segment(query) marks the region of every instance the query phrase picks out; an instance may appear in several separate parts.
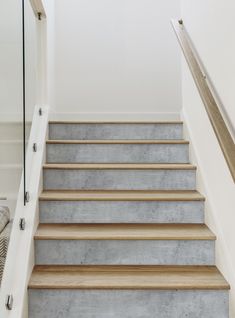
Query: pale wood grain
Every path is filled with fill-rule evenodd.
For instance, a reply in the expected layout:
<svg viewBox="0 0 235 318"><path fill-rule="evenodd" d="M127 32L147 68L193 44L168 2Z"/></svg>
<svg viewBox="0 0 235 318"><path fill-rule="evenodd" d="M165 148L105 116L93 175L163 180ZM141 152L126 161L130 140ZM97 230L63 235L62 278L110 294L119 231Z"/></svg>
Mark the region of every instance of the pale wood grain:
<svg viewBox="0 0 235 318"><path fill-rule="evenodd" d="M41 202L42 201L204 201L205 199L199 192L195 191L129 191L88 191L65 191L57 190L59 191L52 190L47 191L43 191L39 198Z"/></svg>
<svg viewBox="0 0 235 318"><path fill-rule="evenodd" d="M196 166L189 164L100 164L102 163L94 164L80 164L72 163L74 164L67 163L63 164L57 163L53 163L49 164L46 164L42 167L45 169L69 170L80 170L84 169L95 170L196 170Z"/></svg>
<svg viewBox="0 0 235 318"><path fill-rule="evenodd" d="M202 224L40 224L36 232L35 237L36 240L110 240L215 240L215 235L210 231L206 225Z"/></svg>
<svg viewBox="0 0 235 318"><path fill-rule="evenodd" d="M163 145L165 144L170 145L174 145L189 144L189 141L183 140L47 140L47 144L154 144L159 145L157 144Z"/></svg>
<svg viewBox="0 0 235 318"><path fill-rule="evenodd" d="M51 121L48 123L53 124L129 124L164 124L184 124L182 123L184 122L175 120L169 121L71 121L67 120L69 121Z"/></svg>
<svg viewBox="0 0 235 318"><path fill-rule="evenodd" d="M172 290L176 289L183 290L228 290L229 286L216 267L202 266L36 266L33 271L29 284L29 288L34 289L122 289L133 289L166 290Z"/></svg>

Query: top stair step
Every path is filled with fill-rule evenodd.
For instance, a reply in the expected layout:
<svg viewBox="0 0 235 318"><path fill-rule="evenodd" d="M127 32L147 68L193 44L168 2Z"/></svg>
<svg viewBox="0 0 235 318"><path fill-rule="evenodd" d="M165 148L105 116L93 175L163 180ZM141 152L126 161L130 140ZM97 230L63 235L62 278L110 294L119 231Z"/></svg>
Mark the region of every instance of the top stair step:
<svg viewBox="0 0 235 318"><path fill-rule="evenodd" d="M163 140L178 140L183 139L183 124L181 121L161 122L73 122L55 121L49 123L49 139L58 140L130 140L128 139L137 140L146 140L150 139Z"/></svg>

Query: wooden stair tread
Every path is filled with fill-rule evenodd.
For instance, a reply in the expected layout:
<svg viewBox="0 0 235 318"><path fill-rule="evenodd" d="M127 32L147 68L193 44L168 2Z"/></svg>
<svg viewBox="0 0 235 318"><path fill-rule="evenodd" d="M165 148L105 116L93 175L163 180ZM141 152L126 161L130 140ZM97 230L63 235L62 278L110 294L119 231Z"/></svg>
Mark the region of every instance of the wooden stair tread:
<svg viewBox="0 0 235 318"><path fill-rule="evenodd" d="M35 239L40 240L60 240L58 239L67 240L215 240L214 234L210 231L206 225L202 224L39 224L38 228L35 235Z"/></svg>
<svg viewBox="0 0 235 318"><path fill-rule="evenodd" d="M94 164L80 164L68 163L62 164L56 163L53 163L49 164L44 164L43 168L46 169L59 169L57 170L64 169L70 170L85 169L105 170L109 169L116 170L196 170L196 166L189 164L100 164L102 163Z"/></svg>
<svg viewBox="0 0 235 318"><path fill-rule="evenodd" d="M166 121L71 121L67 120L69 121L50 121L49 124L183 124L183 121L178 120Z"/></svg>
<svg viewBox="0 0 235 318"><path fill-rule="evenodd" d="M81 201L85 200L102 201L120 201L124 200L131 201L204 201L205 199L199 192L195 191L134 191L126 190L128 191L83 191L55 191L51 190L49 191L43 191L41 194L39 199L42 201Z"/></svg>
<svg viewBox="0 0 235 318"><path fill-rule="evenodd" d="M29 289L129 289L172 290L176 289L183 290L229 290L229 285L216 267L212 266L117 266L56 266L36 266L33 271L29 284Z"/></svg>
<svg viewBox="0 0 235 318"><path fill-rule="evenodd" d="M126 140L47 140L47 144L171 144L189 144L189 141L183 140L128 140L124 139Z"/></svg>

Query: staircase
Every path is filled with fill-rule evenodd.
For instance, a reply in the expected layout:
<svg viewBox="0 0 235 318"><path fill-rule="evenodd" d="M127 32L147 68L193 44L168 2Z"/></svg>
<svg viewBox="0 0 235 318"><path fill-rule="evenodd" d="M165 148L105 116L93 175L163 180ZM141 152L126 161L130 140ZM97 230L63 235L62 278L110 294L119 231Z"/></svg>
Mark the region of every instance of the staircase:
<svg viewBox="0 0 235 318"><path fill-rule="evenodd" d="M215 236L204 223L204 197L196 191L196 167L189 163L189 143L183 139L182 122L156 123L83 123L51 122L49 129L49 139L47 143L47 162L43 168L43 183L44 189L40 197L40 223L35 234L35 266L29 284L29 318L36 318L133 318L228 318L228 284L215 266Z"/></svg>

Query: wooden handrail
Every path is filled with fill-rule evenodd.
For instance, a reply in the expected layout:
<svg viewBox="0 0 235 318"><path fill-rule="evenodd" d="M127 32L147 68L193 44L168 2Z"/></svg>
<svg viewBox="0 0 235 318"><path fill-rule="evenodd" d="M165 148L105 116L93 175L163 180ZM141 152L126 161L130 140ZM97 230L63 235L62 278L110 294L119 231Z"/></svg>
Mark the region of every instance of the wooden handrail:
<svg viewBox="0 0 235 318"><path fill-rule="evenodd" d="M235 183L235 145L233 139L227 126L217 103L214 96L216 96L212 91L207 82L207 79L203 72L201 67L196 57L190 44L189 38L183 24L183 20L172 20L172 25L176 34L193 77L203 102L209 118L219 143L229 168L231 174Z"/></svg>

